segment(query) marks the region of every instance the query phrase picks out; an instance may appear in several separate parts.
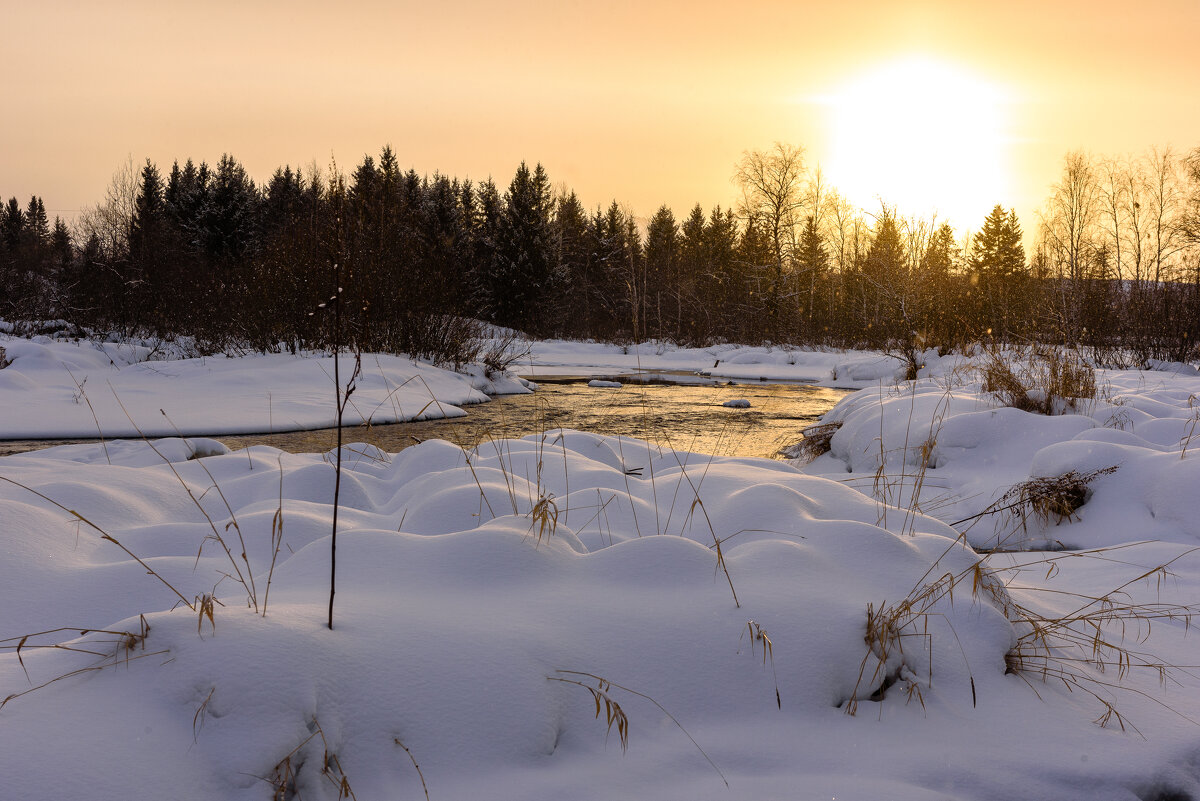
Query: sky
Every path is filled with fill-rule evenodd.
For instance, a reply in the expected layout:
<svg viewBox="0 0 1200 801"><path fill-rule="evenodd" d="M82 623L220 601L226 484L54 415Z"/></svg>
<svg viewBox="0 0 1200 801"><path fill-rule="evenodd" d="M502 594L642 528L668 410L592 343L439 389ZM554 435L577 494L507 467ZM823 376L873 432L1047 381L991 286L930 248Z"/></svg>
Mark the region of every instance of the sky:
<svg viewBox="0 0 1200 801"><path fill-rule="evenodd" d="M113 173L130 158L168 169L174 159L215 162L228 151L260 182L283 164L349 169L390 143L403 167L507 184L520 161L543 162L553 183L570 186L591 209L616 200L643 218L665 203L683 217L693 204L731 206L739 195L730 178L742 152L783 142L805 147L807 164L868 210L887 202L910 214L937 214L962 229L978 227L993 204L1014 208L1030 230L1068 151L1134 156L1156 146L1187 150L1200 145L1200 47L1200 2L1185 0L978 3L965 0L914 2L503 2L484 0L429 2L211 0L199 3L132 0L0 0L0 48L5 64L0 86L0 196L42 196L49 211L67 218L102 199Z"/></svg>

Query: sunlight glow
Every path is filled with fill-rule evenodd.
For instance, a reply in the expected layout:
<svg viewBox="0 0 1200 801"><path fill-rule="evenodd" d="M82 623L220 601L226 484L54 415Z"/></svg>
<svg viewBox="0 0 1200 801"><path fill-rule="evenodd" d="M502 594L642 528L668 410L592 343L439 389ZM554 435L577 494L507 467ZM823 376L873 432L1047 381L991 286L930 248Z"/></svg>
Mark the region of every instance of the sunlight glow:
<svg viewBox="0 0 1200 801"><path fill-rule="evenodd" d="M1011 141L1007 135L1009 98L999 86L953 64L924 57L913 57L876 66L821 99L828 108L831 161L825 166L832 184L853 202L869 210L878 210L880 202L896 206L902 215L934 215L959 227L976 228L995 204L1012 205L1009 154Z"/></svg>

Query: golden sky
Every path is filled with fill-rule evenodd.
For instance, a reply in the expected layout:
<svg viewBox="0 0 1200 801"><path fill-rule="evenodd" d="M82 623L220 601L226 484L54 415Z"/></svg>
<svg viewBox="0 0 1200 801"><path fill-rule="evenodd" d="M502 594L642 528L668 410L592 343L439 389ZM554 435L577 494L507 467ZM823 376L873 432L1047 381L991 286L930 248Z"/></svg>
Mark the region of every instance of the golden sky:
<svg viewBox="0 0 1200 801"><path fill-rule="evenodd" d="M875 194L902 207L929 204L961 227L977 228L990 205L1015 206L1028 231L1067 150L1137 154L1154 145L1186 150L1200 144L1200 0L985 2L559 2L307 2L128 0L0 0L0 194L26 199L35 192L63 217L100 199L113 172L126 158L154 160L165 172L174 158L214 161L229 151L261 182L278 166L336 162L346 170L390 142L403 167L507 183L520 159L543 162L553 181L570 185L590 208L616 199L646 217L664 202L682 216L695 203L729 205L737 195L729 177L742 151L782 141L797 144L859 203L876 207Z"/></svg>

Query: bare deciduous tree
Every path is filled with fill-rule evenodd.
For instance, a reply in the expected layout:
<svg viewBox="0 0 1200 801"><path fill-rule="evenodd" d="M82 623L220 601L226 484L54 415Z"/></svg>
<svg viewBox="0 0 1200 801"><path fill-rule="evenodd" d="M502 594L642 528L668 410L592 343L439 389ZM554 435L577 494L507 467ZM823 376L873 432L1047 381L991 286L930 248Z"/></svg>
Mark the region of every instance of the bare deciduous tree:
<svg viewBox="0 0 1200 801"><path fill-rule="evenodd" d="M806 173L803 148L777 142L770 151L746 151L735 169L734 179L743 194L739 210L744 219L751 221L769 236L774 261L768 312L772 319L772 329L778 319L786 268L790 264L797 239L797 231L806 203Z"/></svg>

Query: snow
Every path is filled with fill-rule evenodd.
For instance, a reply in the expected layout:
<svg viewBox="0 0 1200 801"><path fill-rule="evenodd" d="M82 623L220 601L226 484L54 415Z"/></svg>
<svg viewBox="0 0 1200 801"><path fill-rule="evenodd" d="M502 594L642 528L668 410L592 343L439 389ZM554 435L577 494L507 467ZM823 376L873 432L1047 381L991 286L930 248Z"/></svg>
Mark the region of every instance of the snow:
<svg viewBox="0 0 1200 801"><path fill-rule="evenodd" d="M830 451L805 468L806 472L839 478L872 493L875 487L902 506L912 505L914 483L921 482L918 507L947 523L974 517L995 504L1008 488L1028 479L1117 468L1113 473L1095 477L1088 500L1071 522L1027 520L1022 530L1016 532L1003 515L988 515L961 527L973 547L1062 546L1096 548L1142 539L1200 545L1199 474L1191 445L1200 446L1200 377L1183 371L1096 371L1100 398L1076 404L1072 413L1044 416L1002 406L995 397L983 391L979 378L964 374L959 361L928 366L918 381L860 391L844 398L823 420L842 424L832 438ZM881 481L875 478L882 462Z"/></svg>
<svg viewBox="0 0 1200 801"><path fill-rule="evenodd" d="M881 381L889 383L903 376L905 368L897 358L874 352L801 349L790 347L719 345L703 348L683 348L667 343L639 343L625 346L603 343L552 340L532 342L529 356L511 366L514 371L531 378L553 375L602 375L650 373L687 373L737 381L782 381L854 389L875 385Z"/></svg>
<svg viewBox="0 0 1200 801"><path fill-rule="evenodd" d="M733 408L750 408L752 403L747 399L732 399L727 401L723 402L722 406Z"/></svg>
<svg viewBox="0 0 1200 801"><path fill-rule="evenodd" d="M220 356L149 362L150 348L109 343L53 340L43 336L30 340L6 338L1 342L12 364L0 371L0 408L5 410L0 433L5 438L78 438L181 435L275 432L329 427L334 424L333 357L320 355L261 354L233 357ZM489 394L530 392L527 382L508 376L487 377L480 371L464 375L396 356L366 355L344 420L350 425L462 416L464 405L486 402ZM355 357L342 354L339 367L344 383L354 373Z"/></svg>
<svg viewBox="0 0 1200 801"><path fill-rule="evenodd" d="M619 382L600 379L591 379L587 385L592 388L621 388L622 384Z"/></svg>
<svg viewBox="0 0 1200 801"><path fill-rule="evenodd" d="M898 362L888 356L734 348L630 356L608 346L535 343L532 375L595 370L703 368L770 376L864 382L824 418L840 424L829 452L808 464L670 451L638 440L561 430L464 449L435 439L393 455L359 443L343 447L334 628L326 629L336 453L290 454L266 446L230 453L217 434L261 424L264 387L270 387L275 419L323 425L332 402L328 358L270 356L143 362L103 345L3 340L14 364L0 371L4 431L64 436L92 420L64 366L85 384L102 425L121 430L110 382L134 419L156 433L159 406L183 429L212 435L69 445L0 458L0 697L0 765L6 798L270 799L272 776L290 769L301 798L334 799L343 773L358 800L422 796L412 753L433 799L783 798L894 799L1164 799L1200 793L1200 692L1195 643L1179 610L1200 595L1200 479L1193 442L1200 377L1186 371L1100 372L1103 399L1051 418L996 406L960 358L929 355L919 381L893 384ZM481 400L479 380L396 358L364 357L358 414L416 415ZM1094 480L1087 502L1059 525L1030 517L1016 545L1058 544L1109 551L975 553L968 546L992 547L1007 533L995 515L962 524L1026 478L1108 469ZM1120 587L1114 619L1089 618L1142 661L1184 666L1161 682L1155 667L1097 672L1059 631L1049 660L1033 645L1031 621L1064 617ZM628 715L628 751L607 724L593 690ZM895 624L868 643L868 611ZM1072 670L1076 685L1044 680L1040 670ZM422 386L423 397L394 391L407 375ZM212 617L187 607L215 594ZM337 765L321 772L325 747Z"/></svg>

